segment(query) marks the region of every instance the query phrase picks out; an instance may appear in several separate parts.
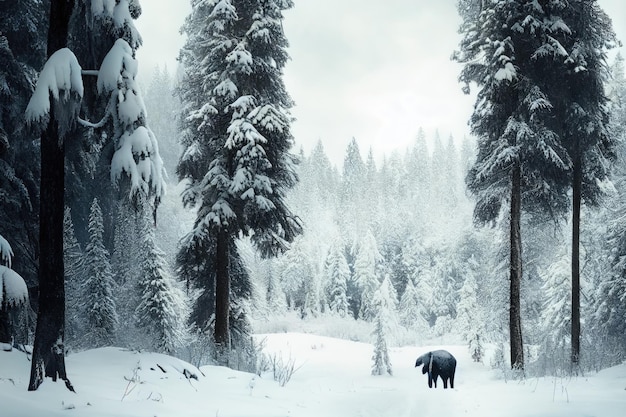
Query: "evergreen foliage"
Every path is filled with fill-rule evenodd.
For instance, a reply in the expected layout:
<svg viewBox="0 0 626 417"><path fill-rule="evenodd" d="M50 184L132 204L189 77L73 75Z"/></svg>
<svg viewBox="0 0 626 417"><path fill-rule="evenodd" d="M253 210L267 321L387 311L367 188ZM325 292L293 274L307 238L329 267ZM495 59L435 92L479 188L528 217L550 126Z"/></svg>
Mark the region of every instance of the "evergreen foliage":
<svg viewBox="0 0 626 417"><path fill-rule="evenodd" d="M285 194L297 181L294 166L296 159L289 151L293 144L288 110L293 104L282 82L282 71L288 56L285 50L287 43L281 24L283 11L293 6L290 1L256 1L223 0L219 1L192 1L192 11L182 30L189 38L182 50L180 59L185 69L179 92L183 107L181 117L183 151L177 170L180 179L188 181L183 196L184 205L198 207L198 215L192 230L184 240L182 252L194 251L198 248L213 249L203 255L213 258L216 266L216 313L215 340L222 356L229 349L228 320L230 282L228 260L233 238L242 234L248 236L263 256L272 256L281 253L301 230L301 224L286 206Z"/></svg>
<svg viewBox="0 0 626 417"><path fill-rule="evenodd" d="M139 291L141 295L140 302L135 311L138 328L142 329L152 340L150 347L167 354L173 354L185 342L185 326L187 315L187 310L184 295L171 276L164 260L164 253L156 246L154 229L150 221L144 221L142 248L143 258L140 268L140 279L138 283Z"/></svg>
<svg viewBox="0 0 626 417"><path fill-rule="evenodd" d="M349 309L347 295L347 283L350 278L350 271L341 246L337 243L332 245L326 261L326 273L328 285L327 287L328 297L328 303L330 311L336 313L341 317L345 317L349 315Z"/></svg>
<svg viewBox="0 0 626 417"><path fill-rule="evenodd" d="M376 311L374 321L375 328L373 334L375 339L373 359L372 375L383 375L386 373L393 376L392 365L389 358L387 343L387 335L393 325L394 302L391 291L391 284L389 277L385 277L382 283L374 295L374 300Z"/></svg>
<svg viewBox="0 0 626 417"><path fill-rule="evenodd" d="M86 346L91 348L112 345L115 340L115 332L118 325L118 318L115 301L113 297L115 285L109 259L109 255L102 242L103 232L102 213L97 199L93 200L89 222L89 231L90 239L85 251L85 274L86 278L83 284L83 295L82 308L85 312L88 332L84 338Z"/></svg>
<svg viewBox="0 0 626 417"><path fill-rule="evenodd" d="M81 308L81 303L83 295L81 291L82 284L86 276L84 271L85 261L84 254L82 249L76 238L70 209L66 207L64 215L64 225L63 248L65 271L66 306L65 313L65 327L66 343L68 347L75 347L80 346L79 335L83 335L86 329L83 311Z"/></svg>
<svg viewBox="0 0 626 417"><path fill-rule="evenodd" d="M354 272L353 279L359 291L360 304L358 317L368 321L372 321L376 314L375 298L374 296L377 290L380 286L379 267L382 257L378 250L376 241L371 231L368 231L364 239L360 242L358 251L354 265Z"/></svg>

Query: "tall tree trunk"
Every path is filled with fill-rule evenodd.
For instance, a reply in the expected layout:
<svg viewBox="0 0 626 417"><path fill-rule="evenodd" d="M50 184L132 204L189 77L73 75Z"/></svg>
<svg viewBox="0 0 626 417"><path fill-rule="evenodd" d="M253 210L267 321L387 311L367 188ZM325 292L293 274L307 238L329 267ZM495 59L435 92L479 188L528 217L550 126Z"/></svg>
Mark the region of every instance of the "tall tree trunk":
<svg viewBox="0 0 626 417"><path fill-rule="evenodd" d="M522 249L520 219L521 219L521 168L518 161L512 170L511 185L510 224L510 344L511 366L514 370L524 370L524 357L521 318L520 289L522 276Z"/></svg>
<svg viewBox="0 0 626 417"><path fill-rule="evenodd" d="M571 302L572 300L571 321L571 361L572 373L578 373L580 354L580 274L579 261L580 251L579 247L580 233L581 190L582 184L582 163L580 155L575 158L573 166L573 182L572 186L573 204L572 244L572 257L571 261L572 287Z"/></svg>
<svg viewBox="0 0 626 417"><path fill-rule="evenodd" d="M227 365L230 348L229 315L230 293L229 258L229 248L230 238L226 231L220 231L217 236L216 253L216 265L215 322L215 332L214 334L217 352L217 360L219 365Z"/></svg>
<svg viewBox="0 0 626 417"><path fill-rule="evenodd" d="M64 358L64 328L65 302L63 244L64 190L64 146L59 137L58 125L54 116L54 106L50 107L50 121L41 138L40 229L39 304L30 379L28 390L36 390L43 381L44 377L51 377L55 382L57 378L64 380L68 389L74 390L66 374ZM50 21L47 51L48 57L67 45L69 20L74 6L74 0L52 0L50 7Z"/></svg>

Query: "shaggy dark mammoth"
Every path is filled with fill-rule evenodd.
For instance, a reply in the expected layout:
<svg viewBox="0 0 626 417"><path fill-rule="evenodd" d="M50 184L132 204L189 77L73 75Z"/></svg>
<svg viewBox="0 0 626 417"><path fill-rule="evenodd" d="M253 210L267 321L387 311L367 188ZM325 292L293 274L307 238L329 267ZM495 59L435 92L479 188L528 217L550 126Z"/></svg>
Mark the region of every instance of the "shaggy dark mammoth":
<svg viewBox="0 0 626 417"><path fill-rule="evenodd" d="M440 377L443 381L444 389L448 387L448 379L450 382L450 388L454 388L454 380L456 365L456 360L452 354L445 350L436 350L422 355L416 359L415 368L423 364L422 374L428 373L428 384L430 388L437 385L437 378Z"/></svg>

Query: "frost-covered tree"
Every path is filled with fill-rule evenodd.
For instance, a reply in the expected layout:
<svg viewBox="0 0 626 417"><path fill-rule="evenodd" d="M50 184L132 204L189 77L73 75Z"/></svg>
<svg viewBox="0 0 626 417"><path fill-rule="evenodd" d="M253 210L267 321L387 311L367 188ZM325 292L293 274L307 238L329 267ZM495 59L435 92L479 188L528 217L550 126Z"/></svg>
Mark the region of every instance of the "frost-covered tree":
<svg viewBox="0 0 626 417"><path fill-rule="evenodd" d="M281 286L287 298L287 304L290 309L295 310L299 310L304 315L304 306L310 287L309 283L313 278L314 273L312 264L306 251L308 249L303 246L303 239L299 237L294 242L290 250L280 259L281 271Z"/></svg>
<svg viewBox="0 0 626 417"><path fill-rule="evenodd" d="M80 306L82 298L81 290L84 277L84 254L81 247L76 238L70 209L67 206L64 213L63 242L63 248L65 272L66 303L65 318L66 341L68 346L76 346L80 343L79 337L85 330L85 324L83 312Z"/></svg>
<svg viewBox="0 0 626 417"><path fill-rule="evenodd" d="M372 375L382 375L386 373L392 376L392 365L389 358L387 343L387 336L393 325L394 320L393 315L394 301L392 298L391 287L392 285L387 275L373 297L376 311L374 320L375 326L373 333L375 339L372 371Z"/></svg>
<svg viewBox="0 0 626 417"><path fill-rule="evenodd" d="M288 110L293 105L282 80L282 71L288 56L286 52L287 41L282 28L283 11L293 6L291 1L245 1L237 0L199 1L193 0L191 13L182 30L188 37L180 58L185 70L179 91L182 103L181 123L183 152L177 170L180 179L188 181L183 196L184 205L198 207L198 214L192 230L183 241L182 250L209 249L203 256L212 258L215 269L215 341L221 362L230 348L229 326L228 322L230 305L229 248L235 236L248 235L264 257L281 253L301 230L301 226L285 203L285 192L298 181L294 170L295 157L289 151L293 144Z"/></svg>
<svg viewBox="0 0 626 417"><path fill-rule="evenodd" d="M610 19L595 0L578 0L567 3L554 1L544 9L546 21L551 25L563 28L546 34L548 40L537 52L556 69L545 82L549 84L548 96L556 117L560 121L558 134L572 161L570 177L572 192L572 281L571 360L573 371L577 372L580 359L580 281L580 237L581 203L591 206L598 205L609 181L610 162L615 156L615 148L618 138L611 134L609 127L608 98L605 93L604 84L608 80L607 65L607 50L615 44L616 40Z"/></svg>
<svg viewBox="0 0 626 417"><path fill-rule="evenodd" d="M511 366L515 369L524 369L524 356L520 304L520 285L522 277L521 224L522 202L525 209L550 214L565 212L567 199L565 179L571 167L571 160L560 139L554 116L547 77L550 71L559 72L551 58L558 46L553 40L558 36L564 35L570 30L558 19L552 19L543 9L561 1L548 1L542 5L535 1L508 2L473 0L464 0L459 3L459 10L463 19L461 30L463 38L454 59L464 64L460 79L468 92L471 82L478 86L476 105L470 120L471 129L478 139L478 156L467 177L468 188L478 197L474 213L477 223L487 223L495 221L503 209L509 212L510 244L510 326Z"/></svg>
<svg viewBox="0 0 626 417"><path fill-rule="evenodd" d="M353 278L359 292L360 299L360 303L358 311L358 317L368 321L372 321L376 315L375 294L380 286L379 272L378 268L379 264L382 260L382 256L378 250L376 239L369 229L363 239L359 242L359 246L354 265L354 271Z"/></svg>
<svg viewBox="0 0 626 417"><path fill-rule="evenodd" d="M160 153L163 159L169 181L175 181L176 166L180 155L180 146L177 140L178 134L177 125L175 122L176 112L180 107L178 99L174 94L174 81L168 70L167 66L161 68L157 66L154 71L152 79L148 87L144 98L146 106L147 113L150 119L150 126L156 136L159 140Z"/></svg>
<svg viewBox="0 0 626 417"><path fill-rule="evenodd" d="M481 362L484 355L485 327L485 320L481 304L479 301L478 284L475 275L469 270L465 280L460 290L459 302L457 308L457 315L456 324L460 331L463 338L468 345L469 351L472 358L475 362ZM474 265L476 261L472 258Z"/></svg>
<svg viewBox="0 0 626 417"><path fill-rule="evenodd" d="M349 308L347 296L347 283L350 278L350 270L344 255L342 246L336 242L330 249L326 263L326 277L328 297L328 303L330 311L336 313L341 317L345 317L349 315Z"/></svg>
<svg viewBox="0 0 626 417"><path fill-rule="evenodd" d="M601 234L597 237L605 244L605 250L608 254L609 272L598 276L603 278L598 283L593 297L592 316L589 325L595 339L603 340L604 352L610 354L604 365L612 365L620 363L626 358L626 323L624 319L626 315L626 260L626 168L626 78L624 70L624 59L619 53L611 69L612 77L608 87L611 115L611 132L618 140L618 145L616 149L617 158L612 180L615 187L615 192L607 206L606 213L600 218L604 223L606 227L596 227L597 230L606 230L606 234Z"/></svg>
<svg viewBox="0 0 626 417"><path fill-rule="evenodd" d="M85 280L83 284L83 291L82 308L85 312L87 325L87 332L84 337L86 346L91 347L98 347L110 345L114 342L116 328L118 324L118 318L115 301L113 297L115 285L109 259L109 255L102 242L103 232L102 213L98 202L95 198L90 209L89 230L90 239L85 250Z"/></svg>
<svg viewBox="0 0 626 417"><path fill-rule="evenodd" d="M424 317L422 301L418 292L415 287L412 279L409 279L401 298L398 307L398 311L400 324L406 328L421 334L430 326Z"/></svg>
<svg viewBox="0 0 626 417"><path fill-rule="evenodd" d="M148 335L153 342L150 347L167 354L173 354L183 343L185 339L185 330L188 313L184 294L169 272L164 257L164 253L156 246L154 227L150 220L144 220L142 247L143 258L140 268L140 278L138 284L140 295L140 302L135 311L138 328Z"/></svg>
<svg viewBox="0 0 626 417"><path fill-rule="evenodd" d="M567 254L561 253L547 269L543 277L544 283L542 288L544 294L541 328L541 333L543 337L542 344L546 357L552 358L550 362L543 364L544 369L554 368L565 369L568 362L567 359L570 347L569 337L571 328L571 286L570 277L571 259Z"/></svg>

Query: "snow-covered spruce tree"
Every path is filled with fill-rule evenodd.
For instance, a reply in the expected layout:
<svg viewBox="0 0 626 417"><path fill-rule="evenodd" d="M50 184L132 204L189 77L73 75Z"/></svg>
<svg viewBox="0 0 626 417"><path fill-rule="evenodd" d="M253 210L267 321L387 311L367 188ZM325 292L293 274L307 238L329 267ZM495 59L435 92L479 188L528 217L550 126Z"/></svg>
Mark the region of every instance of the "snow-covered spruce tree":
<svg viewBox="0 0 626 417"><path fill-rule="evenodd" d="M394 321L393 314L394 302L391 295L391 283L387 275L374 295L374 303L376 311L374 320L375 326L373 333L375 339L372 371L372 375L382 375L386 373L392 376L392 365L390 361L387 346L387 338Z"/></svg>
<svg viewBox="0 0 626 417"><path fill-rule="evenodd" d="M545 272L543 289L544 293L541 328L541 334L543 335L542 346L543 351L541 357L545 360L538 368L552 375L561 370L567 369L570 346L569 333L571 326L571 286L570 277L571 259L567 254L561 253Z"/></svg>
<svg viewBox="0 0 626 417"><path fill-rule="evenodd" d="M338 203L342 209L338 212L340 228L343 230L344 242L348 247L353 249L357 247L359 239L367 232L367 221L365 213L366 203L364 192L366 187L366 167L361 155L359 147L355 138L353 137L346 150L346 154L344 158L343 169L340 187Z"/></svg>
<svg viewBox="0 0 626 417"><path fill-rule="evenodd" d="M21 276L11 269L11 263L13 255L13 251L7 240L0 234L0 344L11 344L13 336L10 323L9 310L13 308L18 308L27 305L28 301L28 291L25 282Z"/></svg>
<svg viewBox="0 0 626 417"><path fill-rule="evenodd" d="M312 289L309 283L313 278L314 273L311 259L309 259L306 248L303 247L304 241L302 237L298 237L292 244L290 249L284 256L280 258L279 263L281 270L280 276L281 280L281 286L287 298L287 305L292 310L299 310L303 317L306 315L305 306L308 294L308 290Z"/></svg>
<svg viewBox="0 0 626 417"><path fill-rule="evenodd" d="M557 26L563 30L552 30L546 34L547 41L536 52L546 63L554 68L545 79L548 98L554 109L554 113L559 122L557 132L572 161L572 168L569 178L572 190L572 284L571 357L572 371L577 372L580 365L580 334L581 330L580 309L580 238L581 204L597 206L603 196L609 177L610 162L615 156L615 148L618 138L611 134L609 127L608 99L604 90L604 83L608 80L607 51L617 42L610 19L595 0L576 0L571 2L552 1L544 8L547 30Z"/></svg>
<svg viewBox="0 0 626 417"><path fill-rule="evenodd" d="M156 67L144 98L146 105L147 113L150 118L150 125L157 138L159 138L160 152L168 175L169 181L175 181L176 166L180 155L180 145L177 140L178 133L177 124L173 121L180 106L178 99L174 94L174 80L168 70L167 65L164 68Z"/></svg>
<svg viewBox="0 0 626 417"><path fill-rule="evenodd" d="M79 241L84 242L89 238L81 234L81 230L87 230L90 203L97 197L103 211L105 228L105 246L112 250L113 225L120 201L126 201L128 191L124 183L118 188L110 181L111 171L111 156L120 146L120 134L115 121L116 112L109 94L101 89L98 78L99 72L92 71L83 76L84 91L80 113L82 118L98 126L94 128L80 128L72 135L73 139L66 144L66 205L72 208ZM68 47L73 51L84 70L98 70L118 39L123 39L134 52L143 43L134 22L142 12L138 0L75 0L75 10L70 22ZM125 94L122 88L121 103L129 109L133 107L130 103L136 99L132 94ZM145 112L137 112L135 127L146 125ZM136 63L128 60L126 68L127 75L136 71ZM119 68L114 70L120 76L121 72ZM155 159L153 155L146 159ZM115 78L115 72L110 75Z"/></svg>
<svg viewBox="0 0 626 417"><path fill-rule="evenodd" d="M85 277L84 270L84 254L82 249L76 238L70 208L66 207L64 214L64 225L63 248L65 272L66 303L65 316L65 325L66 345L69 347L79 347L81 342L80 337L85 332L86 324L81 306L82 296L81 288Z"/></svg>
<svg viewBox="0 0 626 417"><path fill-rule="evenodd" d="M462 337L468 345L469 351L472 358L475 362L481 362L484 355L485 328L484 317L482 307L479 303L478 285L473 271L467 271L466 278L460 290L459 302L457 308L456 326L461 332ZM471 259L475 265L476 260Z"/></svg>
<svg viewBox="0 0 626 417"><path fill-rule="evenodd" d="M325 268L327 287L327 294L329 308L331 312L337 314L341 317L349 316L349 308L347 296L347 283L350 278L350 271L347 262L343 253L343 248L339 241L334 243L331 247L327 258Z"/></svg>
<svg viewBox="0 0 626 417"><path fill-rule="evenodd" d="M247 1L237 0L203 1L193 0L191 13L182 30L189 37L179 57L185 69L179 90L183 108L181 116L183 152L177 170L180 179L188 181L183 196L184 205L199 208L193 230L184 238L181 251L189 252L201 248L215 269L215 338L219 360L222 364L230 349L229 320L230 297L229 248L241 234L248 235L263 256L273 256L287 249L289 242L301 232L301 226L285 204L285 192L298 181L294 171L295 158L289 151L293 144L288 109L293 106L282 80L282 71L288 57L286 50L287 43L281 24L283 10L291 7L293 2L286 0Z"/></svg>
<svg viewBox="0 0 626 417"><path fill-rule="evenodd" d="M83 284L83 296L81 308L85 311L87 324L87 332L84 337L85 346L91 348L111 345L115 339L115 331L118 324L118 319L115 301L113 297L115 283L111 269L108 252L105 248L102 241L103 232L102 215L97 199L93 200L89 222L89 231L90 239L85 251L85 280Z"/></svg>
<svg viewBox="0 0 626 417"><path fill-rule="evenodd" d="M137 284L141 295L140 302L135 311L138 328L142 330L153 342L148 347L167 354L173 354L185 342L185 330L188 313L184 294L169 272L164 257L164 253L156 246L154 227L150 219L145 219L142 234L142 252L144 256L140 266L139 280Z"/></svg>
<svg viewBox="0 0 626 417"><path fill-rule="evenodd" d="M119 324L116 329L116 339L120 346L136 349L147 348L150 343L145 337L137 337L145 334L140 327L138 329L135 311L141 300L141 292L139 288L139 281L143 278L141 268L144 258L148 255L143 250L143 223L148 221L143 210L138 211L126 201L118 201L117 208L117 213L114 220L114 233L111 260L111 268L116 285L115 286L114 298L116 302Z"/></svg>
<svg viewBox="0 0 626 417"><path fill-rule="evenodd" d="M461 31L463 38L454 59L464 64L460 79L468 92L471 82L479 87L476 105L470 120L471 131L478 137L478 156L467 177L468 188L478 197L473 216L478 223L490 223L497 219L500 212L508 208L510 233L510 326L511 366L515 369L524 369L524 356L520 308L520 284L522 276L521 230L520 223L522 208L554 216L565 211L567 202L566 179L571 166L571 160L560 139L552 109L546 78L551 71L558 71L543 50L554 51L557 45L551 40L570 31L559 19L550 19L537 1L505 2L490 0L463 0L458 4L462 19ZM543 5L562 2L549 1Z"/></svg>
<svg viewBox="0 0 626 417"><path fill-rule="evenodd" d="M413 282L413 278L409 278L405 290L402 295L398 307L399 321L401 325L408 329L413 331L418 334L424 334L429 327L429 325L424 316L424 309L423 302Z"/></svg>
<svg viewBox="0 0 626 417"><path fill-rule="evenodd" d="M380 286L379 271L379 265L382 260L382 257L378 250L377 243L375 238L369 229L366 234L360 242L354 265L354 273L353 278L360 293L360 298L361 302L359 308L358 318L368 321L372 321L376 315L375 297L374 296L377 290Z"/></svg>
<svg viewBox="0 0 626 417"><path fill-rule="evenodd" d="M598 284L593 298L591 326L592 336L595 340L602 340L604 361L603 366L611 366L622 362L626 357L626 306L624 302L626 298L626 232L626 157L626 77L624 69L624 59L619 53L611 69L612 77L609 86L609 92L611 116L611 132L618 140L618 145L616 149L617 158L612 180L615 186L616 192L612 198L612 203L608 203L605 217L607 234L599 237L605 244L605 249L609 260L610 270Z"/></svg>

